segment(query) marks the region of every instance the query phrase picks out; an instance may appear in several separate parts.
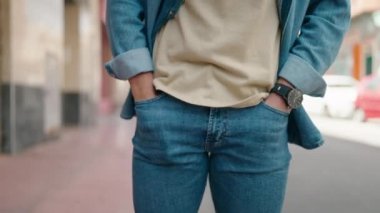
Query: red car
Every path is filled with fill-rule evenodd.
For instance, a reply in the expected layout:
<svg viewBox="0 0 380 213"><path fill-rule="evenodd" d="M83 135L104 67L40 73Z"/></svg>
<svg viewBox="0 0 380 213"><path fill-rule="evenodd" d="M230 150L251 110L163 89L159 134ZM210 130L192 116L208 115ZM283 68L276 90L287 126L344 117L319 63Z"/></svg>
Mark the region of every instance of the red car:
<svg viewBox="0 0 380 213"><path fill-rule="evenodd" d="M365 121L370 118L380 118L380 73L378 74L374 74L366 77L360 81L359 86L359 90L357 99L355 103L356 109L353 118L358 121Z"/></svg>

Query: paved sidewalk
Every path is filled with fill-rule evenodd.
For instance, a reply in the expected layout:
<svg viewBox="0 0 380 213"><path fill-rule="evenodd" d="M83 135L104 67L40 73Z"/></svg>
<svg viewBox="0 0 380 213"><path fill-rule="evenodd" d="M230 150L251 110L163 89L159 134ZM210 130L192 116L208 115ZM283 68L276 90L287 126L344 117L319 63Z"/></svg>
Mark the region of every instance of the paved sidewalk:
<svg viewBox="0 0 380 213"><path fill-rule="evenodd" d="M130 139L134 126L133 122L118 122L117 119L103 120L99 126L65 130L59 140L40 144L15 156L0 155L0 190L0 213L84 213L88 212L95 213L127 213L132 212L131 167L131 148Z"/></svg>
<svg viewBox="0 0 380 213"><path fill-rule="evenodd" d="M367 145L376 147L380 147L380 120L371 120L367 122L362 123L353 121L348 119L335 119L311 114L312 119L323 134L331 137L345 140L348 142L353 142Z"/></svg>

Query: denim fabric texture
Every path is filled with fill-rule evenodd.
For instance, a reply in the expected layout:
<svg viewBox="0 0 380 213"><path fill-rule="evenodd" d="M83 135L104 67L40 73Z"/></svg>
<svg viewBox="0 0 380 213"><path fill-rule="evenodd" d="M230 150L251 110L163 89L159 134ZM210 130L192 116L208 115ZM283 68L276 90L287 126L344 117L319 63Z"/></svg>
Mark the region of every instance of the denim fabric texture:
<svg viewBox="0 0 380 213"><path fill-rule="evenodd" d="M273 108L263 102L255 106L240 109L232 108L214 108L189 104L166 93L162 92L154 98L135 102L135 108L137 115L136 130L132 140L133 144L133 200L136 213L194 213L198 212L208 177L215 210L219 213L243 212L268 213L280 213L282 208L285 195L289 164L291 160L291 154L288 148L286 128L289 114Z"/></svg>
<svg viewBox="0 0 380 213"><path fill-rule="evenodd" d="M350 24L350 0L277 0L282 33L280 51L280 57L278 75L286 79L296 87L303 91L307 95L321 97L325 94L326 85L322 76L335 59L344 36ZM156 34L164 24L174 17L184 0L107 0L107 25L114 58L106 64L106 69L111 76L120 79L127 79L141 72L154 71L152 60L152 49ZM291 112L288 124L288 142L296 144L307 149L312 149L321 146L324 142L322 136L302 107ZM136 114L131 90L129 91L120 116L125 119L130 119ZM133 60L128 56L133 55Z"/></svg>

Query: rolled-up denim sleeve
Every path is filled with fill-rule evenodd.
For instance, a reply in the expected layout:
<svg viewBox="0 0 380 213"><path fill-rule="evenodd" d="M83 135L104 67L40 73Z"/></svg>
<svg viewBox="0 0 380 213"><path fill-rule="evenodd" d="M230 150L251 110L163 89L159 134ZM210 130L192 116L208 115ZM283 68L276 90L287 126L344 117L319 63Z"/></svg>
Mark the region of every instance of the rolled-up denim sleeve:
<svg viewBox="0 0 380 213"><path fill-rule="evenodd" d="M350 0L311 0L301 28L301 32L291 49L288 59L279 71L279 76L285 79L299 89L305 94L318 97L323 97L326 90L326 84L322 77L325 72L332 64L336 57L343 40L344 35L348 28L350 23Z"/></svg>
<svg viewBox="0 0 380 213"><path fill-rule="evenodd" d="M140 73L144 72L153 71L153 65L151 57L148 48L140 48L138 49L134 49L119 55L110 61L105 64L106 69L109 75L113 77L121 80L125 80L130 78Z"/></svg>
<svg viewBox="0 0 380 213"><path fill-rule="evenodd" d="M146 37L144 31L145 25L143 8L140 0L108 0L107 3L106 22L108 37L110 41L113 58L104 65L109 75L117 79L126 80L142 72L148 72L153 70L153 64L151 55L147 46Z"/></svg>

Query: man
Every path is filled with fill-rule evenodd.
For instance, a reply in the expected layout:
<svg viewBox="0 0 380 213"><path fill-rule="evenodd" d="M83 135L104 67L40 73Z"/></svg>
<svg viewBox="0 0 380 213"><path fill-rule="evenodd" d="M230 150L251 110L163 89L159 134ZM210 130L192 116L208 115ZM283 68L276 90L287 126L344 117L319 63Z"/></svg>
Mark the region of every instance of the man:
<svg viewBox="0 0 380 213"><path fill-rule="evenodd" d="M202 198L208 174L214 204L216 212L281 212L285 193L288 169L291 155L288 149L288 141L309 149L317 148L323 143L323 139L301 106L302 94L323 97L326 86L322 76L334 60L350 20L350 6L348 0L244 0L236 2L228 0L119 0L108 0L107 13L107 26L115 58L106 65L109 74L118 79L128 80L131 88L121 114L124 119L131 119L135 114L137 118L136 130L133 140L133 185L134 205L136 212L197 212Z"/></svg>

